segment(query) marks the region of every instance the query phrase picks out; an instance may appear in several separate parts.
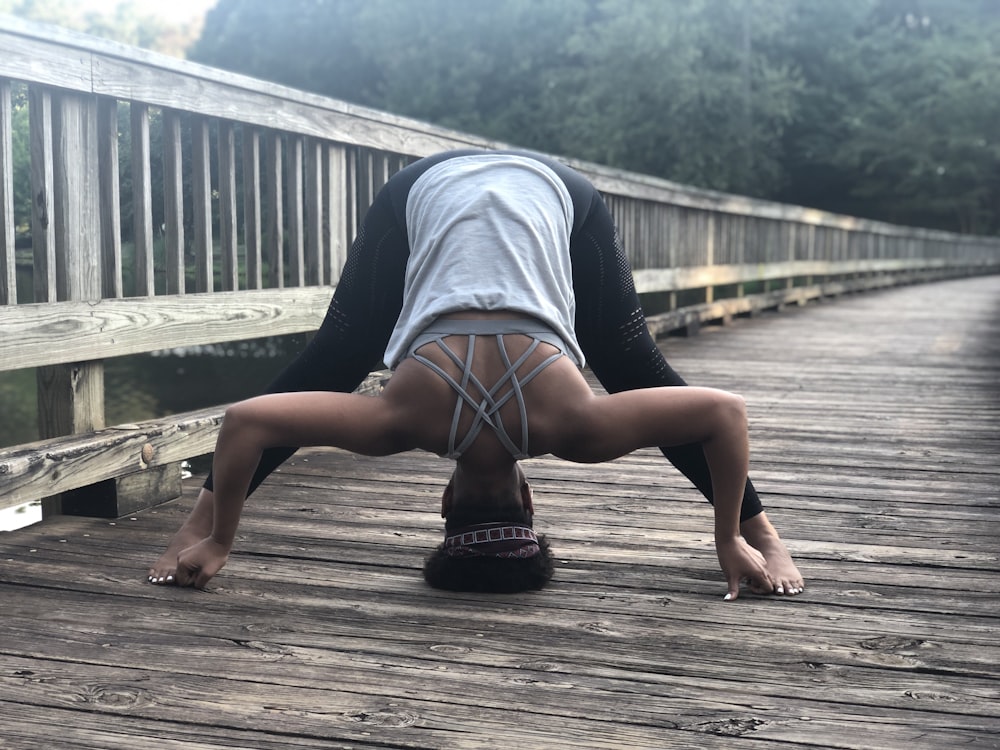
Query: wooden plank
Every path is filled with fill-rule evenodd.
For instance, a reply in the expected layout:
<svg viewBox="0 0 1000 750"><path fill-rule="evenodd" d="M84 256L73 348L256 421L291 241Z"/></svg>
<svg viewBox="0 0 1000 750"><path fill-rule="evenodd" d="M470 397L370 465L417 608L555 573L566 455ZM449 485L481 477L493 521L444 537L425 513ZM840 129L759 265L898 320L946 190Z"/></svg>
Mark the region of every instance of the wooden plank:
<svg viewBox="0 0 1000 750"><path fill-rule="evenodd" d="M6 354L0 362L0 371L85 360L98 352L107 358L179 346L192 346L317 330L325 315L333 290L328 287L307 287L299 289L222 292L211 295L186 295L124 300L98 300L91 302L63 302L44 305L20 305L15 308L4 308L0 316L0 346Z"/></svg>
<svg viewBox="0 0 1000 750"><path fill-rule="evenodd" d="M164 189L164 231L166 290L166 294L184 294L186 289L185 242L184 222L182 137L180 115L175 111L165 110L162 113L162 125ZM142 288L146 290L152 290L153 278L148 278L143 281ZM146 291L150 296L153 291Z"/></svg>
<svg viewBox="0 0 1000 750"><path fill-rule="evenodd" d="M347 249L350 245L351 239L348 223L348 206L352 205L351 193L348 192L348 173L347 154L343 148L329 143L324 149L326 167L323 172L323 184L325 203L323 223L324 245L324 274L329 283L334 284L338 281L347 256Z"/></svg>
<svg viewBox="0 0 1000 750"><path fill-rule="evenodd" d="M303 186L304 182L303 157L303 143L301 137L289 137L286 142L285 179L285 194L287 198L287 226L288 230L287 249L289 282L291 286L301 287L305 285L306 270L305 265L305 212Z"/></svg>
<svg viewBox="0 0 1000 750"><path fill-rule="evenodd" d="M55 243L53 142L52 103L50 93L32 85L29 89L29 123L30 135L32 204L32 242L34 302L53 302L57 300Z"/></svg>
<svg viewBox="0 0 1000 750"><path fill-rule="evenodd" d="M866 262L862 264L857 261L775 261L762 264L688 266L668 268L646 268L633 271L638 292L645 293L692 289L733 284L811 276L833 277L849 273L880 274L929 270L945 270L949 265L945 259L892 259Z"/></svg>
<svg viewBox="0 0 1000 750"><path fill-rule="evenodd" d="M13 507L36 499L177 462L212 452L225 409L224 405L133 424L125 424L105 429L90 428L85 434L69 434L65 437L0 450L0 508ZM373 373L357 390L361 393L376 394L387 377L387 373ZM70 423L67 432L82 433L77 423ZM60 414L50 417L50 421L67 418Z"/></svg>
<svg viewBox="0 0 1000 750"><path fill-rule="evenodd" d="M235 133L232 125L227 122L219 122L218 128L219 180L220 278L222 291L232 291L240 289L237 238L237 202L235 148Z"/></svg>
<svg viewBox="0 0 1000 750"><path fill-rule="evenodd" d="M100 199L100 215L102 270L102 288L101 293L103 297L123 297L121 230L121 220L119 176L118 105L114 99L100 98L97 103L98 113L98 180Z"/></svg>
<svg viewBox="0 0 1000 750"><path fill-rule="evenodd" d="M152 207L152 189L149 108L134 102L130 107L131 162L133 227L135 296L152 296L155 292L155 276Z"/></svg>
<svg viewBox="0 0 1000 750"><path fill-rule="evenodd" d="M268 133L265 166L265 190L266 234L264 256L268 265L268 273L267 286L274 288L284 288L284 226L282 153L283 149L281 133L276 132Z"/></svg>
<svg viewBox="0 0 1000 750"><path fill-rule="evenodd" d="M260 137L258 131L245 126L242 130L243 172L244 219L244 236L246 271L246 289L263 289L262 264L261 196Z"/></svg>
<svg viewBox="0 0 1000 750"><path fill-rule="evenodd" d="M14 216L13 177L13 129L12 122L13 110L11 81L0 77L0 305L12 305L17 303Z"/></svg>
<svg viewBox="0 0 1000 750"><path fill-rule="evenodd" d="M195 266L195 292L214 292L214 252L212 226L211 164L209 122L203 118L191 118L192 164L192 193Z"/></svg>
<svg viewBox="0 0 1000 750"><path fill-rule="evenodd" d="M304 190L305 232L306 240L304 284L317 285L328 283L331 275L324 270L325 261L323 224L324 212L324 176L322 171L323 161L323 145L319 140L311 139L305 142L305 175Z"/></svg>

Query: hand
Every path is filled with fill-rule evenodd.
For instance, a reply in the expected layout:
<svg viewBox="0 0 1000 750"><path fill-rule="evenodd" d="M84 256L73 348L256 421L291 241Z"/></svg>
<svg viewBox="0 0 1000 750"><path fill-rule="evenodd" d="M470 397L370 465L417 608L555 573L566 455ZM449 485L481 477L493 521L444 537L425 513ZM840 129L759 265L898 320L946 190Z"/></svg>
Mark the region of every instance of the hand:
<svg viewBox="0 0 1000 750"><path fill-rule="evenodd" d="M189 586L202 589L207 583L228 561L229 548L215 541L210 537L206 537L199 542L181 551L178 555L176 576L178 586Z"/></svg>
<svg viewBox="0 0 1000 750"><path fill-rule="evenodd" d="M725 597L726 601L738 598L741 580L749 580L752 592L764 594L774 591L774 583L767 569L765 559L762 554L747 543L740 535L720 541L716 539L716 549L720 565L727 581L728 591Z"/></svg>

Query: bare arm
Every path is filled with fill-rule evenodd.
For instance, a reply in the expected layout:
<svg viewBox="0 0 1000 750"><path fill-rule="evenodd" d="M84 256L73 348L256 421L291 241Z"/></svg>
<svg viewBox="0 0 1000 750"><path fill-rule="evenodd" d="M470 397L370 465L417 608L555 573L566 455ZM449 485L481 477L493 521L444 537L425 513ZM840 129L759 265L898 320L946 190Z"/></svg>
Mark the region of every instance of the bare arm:
<svg viewBox="0 0 1000 750"><path fill-rule="evenodd" d="M665 387L629 391L608 395L582 395L580 406L552 452L568 460L590 462L610 460L640 448L701 443L711 475L715 507L715 538L717 554L728 584L727 600L738 597L740 579L750 578L760 590L769 591L773 586L763 560L740 536L740 511L749 463L749 450L745 405L741 397L714 389L687 387Z"/></svg>
<svg viewBox="0 0 1000 750"><path fill-rule="evenodd" d="M412 447L401 435L398 410L388 400L352 394L317 392L271 394L237 403L228 408L217 440L212 469L215 477L212 532L209 536L181 553L178 558L178 584L201 587L224 566L232 547L251 479L263 450L277 446L302 447L320 445L336 447L367 455L385 455Z"/></svg>

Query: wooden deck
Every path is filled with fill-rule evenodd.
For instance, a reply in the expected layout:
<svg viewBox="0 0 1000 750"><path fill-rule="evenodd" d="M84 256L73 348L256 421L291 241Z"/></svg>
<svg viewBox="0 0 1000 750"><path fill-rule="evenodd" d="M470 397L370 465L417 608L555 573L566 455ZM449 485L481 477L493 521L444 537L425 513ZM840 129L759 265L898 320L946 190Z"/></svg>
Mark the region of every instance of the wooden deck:
<svg viewBox="0 0 1000 750"><path fill-rule="evenodd" d="M0 537L0 748L794 748L998 748L1000 734L1000 275L882 291L743 320L692 339L666 339L669 360L692 381L745 393L751 410L754 475L769 510L810 580L806 594L794 600L749 598L727 605L712 546L709 508L654 451L584 468L549 459L531 460L526 467L536 489L537 527L549 535L560 561L552 586L542 593L513 596L452 595L427 589L418 574L423 554L437 542L443 525L434 510L450 464L419 453L373 461L330 450L303 453L253 496L232 561L207 592L152 587L143 581L145 567L190 506L196 482L182 500L116 522L62 517Z"/></svg>

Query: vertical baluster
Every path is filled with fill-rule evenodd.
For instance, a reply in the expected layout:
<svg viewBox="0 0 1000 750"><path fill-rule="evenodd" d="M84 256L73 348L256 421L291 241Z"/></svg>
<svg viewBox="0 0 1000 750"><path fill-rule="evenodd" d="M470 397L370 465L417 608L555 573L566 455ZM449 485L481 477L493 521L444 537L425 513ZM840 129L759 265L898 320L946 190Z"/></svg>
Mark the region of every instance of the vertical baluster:
<svg viewBox="0 0 1000 750"><path fill-rule="evenodd" d="M194 236L193 241L195 256L195 274L196 292L214 292L214 269L213 256L214 252L212 226L211 193L211 168L209 124L205 118L198 117L191 119L192 161L193 225Z"/></svg>
<svg viewBox="0 0 1000 750"><path fill-rule="evenodd" d="M103 97L98 100L98 116L99 170L101 225L101 248L103 264L102 283L103 297L118 298L123 297L122 276L121 220L119 174L118 103L114 99Z"/></svg>
<svg viewBox="0 0 1000 750"><path fill-rule="evenodd" d="M305 282L310 285L322 285L329 276L324 271L323 203L322 143L315 139L310 139L306 141L305 166L305 203L306 237L307 244L306 251Z"/></svg>
<svg viewBox="0 0 1000 750"><path fill-rule="evenodd" d="M324 223L325 247L324 262L326 277L329 283L334 284L339 280L339 275L346 260L347 249L351 240L348 224L350 197L348 186L348 161L345 147L336 145L327 145L326 150L326 163L327 167L324 171L324 192L326 200L326 209Z"/></svg>
<svg viewBox="0 0 1000 750"><path fill-rule="evenodd" d="M282 142L280 133L274 132L268 134L268 145L265 168L266 172L266 239L265 256L269 266L268 286L282 288L284 284L284 224L282 190Z"/></svg>
<svg viewBox="0 0 1000 750"><path fill-rule="evenodd" d="M239 288L238 275L236 179L235 156L235 137L232 123L221 120L218 124L218 165L220 268L220 288L224 291L233 291Z"/></svg>
<svg viewBox="0 0 1000 750"><path fill-rule="evenodd" d="M17 300L14 220L12 122L13 112L11 82L5 79L0 79L0 304L16 304Z"/></svg>
<svg viewBox="0 0 1000 750"><path fill-rule="evenodd" d="M301 137L288 135L286 143L287 148L286 167L287 174L285 186L288 202L287 212L288 234L289 279L292 287L303 287L305 282L304 237L303 178L303 143Z"/></svg>
<svg viewBox="0 0 1000 750"><path fill-rule="evenodd" d="M248 126L244 126L242 132L243 168L244 232L246 275L246 285L248 289L262 289L261 196L260 137L257 131Z"/></svg>
<svg viewBox="0 0 1000 750"><path fill-rule="evenodd" d="M155 279L152 206L152 189L149 109L145 104L131 103L130 109L131 166L134 256L133 265L135 287L133 293L137 296L152 296L155 292L154 277Z"/></svg>
<svg viewBox="0 0 1000 750"><path fill-rule="evenodd" d="M54 198L52 98L48 91L33 85L29 90L29 112L32 206L32 240L34 291L34 302L51 302L57 300L56 281Z"/></svg>
<svg viewBox="0 0 1000 750"><path fill-rule="evenodd" d="M166 288L167 294L184 294L186 286L184 248L185 242L184 227L181 122L177 113L165 109L163 113L163 155ZM152 273L150 278L144 281L144 288L152 289Z"/></svg>

